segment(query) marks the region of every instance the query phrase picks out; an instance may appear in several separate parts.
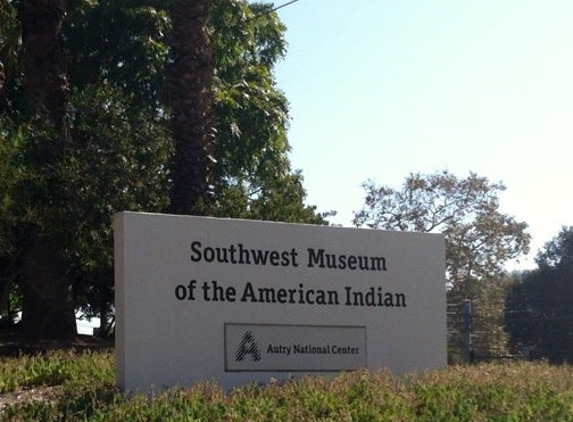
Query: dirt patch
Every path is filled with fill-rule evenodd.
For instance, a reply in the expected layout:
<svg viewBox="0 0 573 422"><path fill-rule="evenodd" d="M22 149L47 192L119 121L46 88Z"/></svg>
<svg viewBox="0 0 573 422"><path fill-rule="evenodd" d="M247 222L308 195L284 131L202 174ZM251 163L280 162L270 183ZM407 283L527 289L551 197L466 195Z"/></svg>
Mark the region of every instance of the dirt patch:
<svg viewBox="0 0 573 422"><path fill-rule="evenodd" d="M61 387L55 386L36 386L38 387L22 388L12 392L0 394L0 415L4 412L5 408L10 405L15 405L34 402L47 402L56 400Z"/></svg>

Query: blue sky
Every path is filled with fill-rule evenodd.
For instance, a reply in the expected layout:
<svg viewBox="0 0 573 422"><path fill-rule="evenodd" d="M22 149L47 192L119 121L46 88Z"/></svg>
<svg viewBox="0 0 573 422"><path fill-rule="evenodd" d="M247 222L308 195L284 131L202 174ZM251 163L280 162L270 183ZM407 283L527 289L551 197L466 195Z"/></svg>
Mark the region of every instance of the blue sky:
<svg viewBox="0 0 573 422"><path fill-rule="evenodd" d="M463 178L471 171L507 186L507 190L500 194L502 211L528 223L533 238L531 255L557 234L563 225L573 225L573 201L570 188L573 170L573 0L301 0L277 12L287 27L288 54L276 69L277 83L290 102L292 120L289 132L292 166L303 171L309 204L317 205L320 211L336 210L338 214L331 222L350 226L353 214L363 203L362 181L372 179L381 184L398 187L410 172L432 173L445 168ZM521 263L522 268L534 266L530 259Z"/></svg>

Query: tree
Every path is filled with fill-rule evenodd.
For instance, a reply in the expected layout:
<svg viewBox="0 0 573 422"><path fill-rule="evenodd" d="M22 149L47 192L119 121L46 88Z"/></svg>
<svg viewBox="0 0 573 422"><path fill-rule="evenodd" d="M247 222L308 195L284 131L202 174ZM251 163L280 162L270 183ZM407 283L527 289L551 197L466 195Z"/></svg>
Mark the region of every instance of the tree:
<svg viewBox="0 0 573 422"><path fill-rule="evenodd" d="M507 297L505 318L510 337L511 345L516 352L528 353L537 358L545 358L554 363L573 363L573 306L570 299L573 294L573 227L563 227L557 236L547 243L536 257L537 269L522 274L513 285Z"/></svg>
<svg viewBox="0 0 573 422"><path fill-rule="evenodd" d="M504 264L509 260L527 252L530 238L526 231L527 223L517 221L512 217L499 212L498 192L506 188L500 183L490 183L488 179L471 173L463 180L446 171L429 175L410 174L400 190L376 185L371 181L365 183L366 196L365 205L355 216L354 225L381 229L423 232L440 232L444 234L446 243L446 274L449 303L461 303L463 299L469 299L486 308L489 322L482 328L490 333L483 336L487 348L503 347L503 338L493 334L493 325L502 326L503 307L491 308L494 303L503 304L503 300L490 296L495 290L502 294L504 289L495 288L504 277ZM502 344L493 344L494 337Z"/></svg>
<svg viewBox="0 0 573 422"><path fill-rule="evenodd" d="M210 185L212 163L214 159L212 155L213 134L211 128L212 82L214 74L215 62L213 51L209 41L208 27L211 11L211 0L173 0L171 46L171 62L169 66L166 91L169 104L172 110L172 122L175 151L171 167L172 179L172 188L170 209L172 213L186 214L191 212L200 199L205 199Z"/></svg>
<svg viewBox="0 0 573 422"><path fill-rule="evenodd" d="M38 202L44 203L47 212L43 220L29 224L24 233L24 243L21 260L23 287L22 331L27 337L40 338L47 337L69 339L76 335L75 317L71 282L66 271L65 240L52 225L51 216L66 214L67 189L64 181L58 179L56 169L64 158L66 147L70 145L69 126L69 93L66 66L66 56L63 45L62 30L66 13L67 1L32 0L21 3L18 12L21 30L25 92L28 111L34 118L35 129L41 131L36 138L33 152L27 161L41 177L43 186L36 193Z"/></svg>
<svg viewBox="0 0 573 422"><path fill-rule="evenodd" d="M12 49L0 49L12 58L5 98L6 113L0 128L4 150L10 159L2 163L5 171L13 175L2 192L0 219L3 223L1 256L10 264L5 286L23 294L24 304L37 297L37 305L23 306L23 328L40 328L50 314L46 304L61 305L62 300L34 296L26 287L32 281L36 281L36 291L46 295L49 283L41 277L27 277L22 264L49 254L35 254L33 249L24 247L29 243L28 228L40 227L56 240L48 250L60 259L48 259L47 264L60 263L61 273L51 278L68 285L67 294L73 282L73 302L69 309L68 325L74 329L66 331L57 326L51 331L35 333L36 337L72 336L75 332L75 307L80 307L90 315L108 315L113 302L112 245L111 218L115 210L164 211L168 203L168 179L167 170L172 148L165 127L165 119L158 108L157 92L162 79L156 76L164 67L167 48L154 40L167 29L164 16L141 2L72 2L59 42L64 42L71 66L69 96L72 106L70 135L62 154L45 153L48 147L62 145L57 131L49 118L42 118L47 107L40 101L21 101L27 84L18 76L24 72L24 53L17 43ZM15 18L6 26L7 41L22 27ZM54 321L63 322L56 313ZM37 110L32 110L30 105L38 105ZM121 23L128 23L129 32ZM36 323L30 315L37 315Z"/></svg>
<svg viewBox="0 0 573 422"><path fill-rule="evenodd" d="M160 94L166 91L166 64L170 64L169 41L171 35L170 0L80 0L67 4L67 14L60 33L67 57L68 140L63 153L47 165L41 164L54 155L44 153L61 140L60 132L44 106L32 111L26 98L22 44L17 41L21 27L16 2L0 1L0 58L5 79L0 90L0 177L0 215L0 257L3 271L0 275L0 286L12 296L22 294L23 276L21 263L30 227L48 228L56 241L52 251L58 251L67 280L73 283L74 305L90 315L109 315L113 294L112 262L113 254L111 218L119 210L166 212L171 201L173 173L170 167L175 149L169 120L171 109L165 106ZM272 68L285 52L284 28L275 13L268 13L270 6L235 0L214 0L212 4L211 43L216 52L216 71L213 80L213 126L217 141L212 149L216 162L211 172L209 200L201 200L194 210L209 215L325 224L324 220L313 207L304 204L305 195L301 174L291 169L287 154L290 149L286 135L288 120L288 103L274 82Z"/></svg>
<svg viewBox="0 0 573 422"><path fill-rule="evenodd" d="M9 93L12 87L9 82L14 79L14 74L18 66L18 56L17 52L20 36L20 27L17 16L17 12L8 1L2 0L0 3L0 114L2 114L8 109Z"/></svg>
<svg viewBox="0 0 573 422"><path fill-rule="evenodd" d="M283 93L277 88L273 72L274 65L285 56L286 46L284 35L286 29L270 5L232 0L217 0L213 2L212 29L212 43L216 52L217 70L213 85L215 98L214 107L216 142L214 153L216 158L213 177L214 199L203 212L209 215L319 224L326 224L325 214L318 214L315 207L304 205L305 194L302 173L291 170L288 154L290 147L287 136L288 122L288 102Z"/></svg>

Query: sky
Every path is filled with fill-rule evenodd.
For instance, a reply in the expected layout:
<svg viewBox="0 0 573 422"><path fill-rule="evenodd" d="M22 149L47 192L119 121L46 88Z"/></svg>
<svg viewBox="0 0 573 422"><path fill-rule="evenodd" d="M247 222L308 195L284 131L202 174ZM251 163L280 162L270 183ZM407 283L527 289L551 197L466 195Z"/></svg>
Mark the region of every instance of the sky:
<svg viewBox="0 0 573 422"><path fill-rule="evenodd" d="M288 53L275 69L276 83L289 100L291 117L289 138L292 148L290 157L293 168L302 170L308 203L323 211L336 210L338 215L329 222L351 227L352 215L364 205L363 182L370 179L380 184L398 188L409 174L419 172L428 174L445 169L463 178L471 171L494 182L503 182L507 189L499 194L501 211L529 224L528 232L532 235L531 252L513 268L535 268L533 258L539 249L558 234L562 226L573 226L573 202L571 186L573 163L573 0L299 0L277 11L287 29ZM275 1L275 6L283 5L286 1Z"/></svg>

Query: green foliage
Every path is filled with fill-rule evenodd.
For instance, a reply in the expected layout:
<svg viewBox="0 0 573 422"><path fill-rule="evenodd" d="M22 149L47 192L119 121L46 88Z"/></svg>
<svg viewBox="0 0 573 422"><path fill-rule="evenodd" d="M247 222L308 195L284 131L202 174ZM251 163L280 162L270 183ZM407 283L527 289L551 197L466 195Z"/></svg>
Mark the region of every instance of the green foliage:
<svg viewBox="0 0 573 422"><path fill-rule="evenodd" d="M95 353L87 352L80 354L69 352L51 352L44 355L29 356L25 355L16 358L8 357L0 357L0 394L14 391L19 388L28 388L42 386L66 385L72 389L74 385L97 383L114 383L114 361L111 353L103 352Z"/></svg>
<svg viewBox="0 0 573 422"><path fill-rule="evenodd" d="M21 33L19 23L17 17L17 11L12 1L6 0L0 0L0 114L6 113L15 99L12 95L14 89L14 85L11 81L21 78L19 70L21 61L18 54Z"/></svg>
<svg viewBox="0 0 573 422"><path fill-rule="evenodd" d="M566 366L555 367L544 364L483 365L472 367L451 367L441 371L395 376L386 371L360 371L341 374L335 377L307 376L284 383L270 381L268 385L248 385L227 393L212 383L202 382L188 388L177 387L152 395L123 396L113 385L113 358L108 352L75 355L68 353L58 353L43 357L3 358L0 362L1 380L12 380L10 386L2 388L5 393L19 388L51 385L55 389L48 400L22 402L9 405L0 413L2 420L13 421L37 420L42 421L161 421L165 422L186 421L285 421L405 421L462 421L569 422L573 416L573 368Z"/></svg>
<svg viewBox="0 0 573 422"><path fill-rule="evenodd" d="M213 2L212 41L217 53L217 72L213 86L215 96L214 113L216 121L216 136L215 201L200 211L209 215L280 221L325 224L324 216L317 214L315 208L304 204L306 193L302 185L302 174L292 171L287 155L291 148L287 139L288 117L288 101L276 85L272 66L285 55L286 45L284 38L285 26L279 21L277 13L266 13L271 6L234 0L218 0Z"/></svg>
<svg viewBox="0 0 573 422"><path fill-rule="evenodd" d="M74 234L74 254L81 268L91 270L103 266L109 267L112 262L111 216L118 211L125 210L159 212L168 205L168 181L167 166L171 153L170 138L156 117L152 115L146 107L137 107L130 98L104 85L86 87L73 95L76 113L73 135L76 147L69 150L60 170L70 192L70 214L77 223L70 228Z"/></svg>
<svg viewBox="0 0 573 422"><path fill-rule="evenodd" d="M546 244L536 257L538 268L521 275L512 286L506 301L507 310L505 318L512 345L515 350L522 353L528 353L537 358L545 358L552 362L573 362L573 306L570 299L573 294L573 227L563 227L556 237Z"/></svg>
<svg viewBox="0 0 573 422"><path fill-rule="evenodd" d="M171 181L169 165L173 154L172 138L168 128L169 111L164 100L165 67L169 62L170 0L81 0L68 2L63 34L68 62L69 98L69 140L61 157L49 153L60 140L60 135L45 116L30 113L23 81L23 54L15 2L0 0L0 142L0 257L4 268L12 267L21 252L31 226L57 239L69 262L69 273L73 275L77 305L92 315L108 308L112 297L112 214L122 210L164 211L168 208ZM197 213L215 216L326 224L322 214L304 203L306 197L301 173L291 169L287 154L290 148L286 132L288 124L288 102L274 82L273 67L286 51L285 30L276 13L268 13L270 5L234 0L215 0L212 6L211 41L217 53L217 71L213 81L215 100L213 111L217 145L213 197L205 199L196 209ZM6 279L18 280L15 268L12 273L0 274L0 295Z"/></svg>
<svg viewBox="0 0 573 422"><path fill-rule="evenodd" d="M498 279L489 279L483 282L483 291L476 300L472 302L473 313L472 330L472 344L474 355L478 358L484 356L488 356L505 355L509 353L508 346L508 335L505 324L505 304L507 293L511 285L511 278L508 276L503 276ZM450 349L453 349L453 344L450 344Z"/></svg>
<svg viewBox="0 0 573 422"><path fill-rule="evenodd" d="M483 365L475 367L454 367L442 373L430 373L415 388L418 394L417 414L424 420L441 421L547 421L558 420L565 421L573 415L570 391L571 383L567 380L564 384L561 377L571 372L570 368L550 367L544 364L519 364L506 366L490 365Z"/></svg>
<svg viewBox="0 0 573 422"><path fill-rule="evenodd" d="M536 258L536 263L540 269L557 269L570 270L573 266L573 227L562 227L557 236L547 243L545 244L544 249L539 252Z"/></svg>
<svg viewBox="0 0 573 422"><path fill-rule="evenodd" d="M39 164L44 160L44 151L41 146L42 140L53 141L56 135L48 126L44 126L36 120L25 122L4 118L0 122L0 153L2 157L0 172L4 177L2 182L2 204L0 209L2 220L4 237L1 252L13 250L13 245L8 243L11 237L7 234L16 222L37 222L42 226L48 226L60 211L48 199L50 195L49 190L55 179L53 165L43 167ZM40 218L38 209L45 206L48 210L44 216Z"/></svg>
<svg viewBox="0 0 573 422"><path fill-rule="evenodd" d="M159 94L165 78L164 67L168 52L166 36L170 30L170 22L168 8L171 2L166 0L79 0L70 3L64 33L66 44L69 50L69 77L71 86L80 89L86 86L104 84L132 98L134 104L159 112Z"/></svg>
<svg viewBox="0 0 573 422"><path fill-rule="evenodd" d="M286 132L288 125L288 102L276 86L272 66L285 55L284 27L276 13L267 13L269 5L233 0L215 0L213 4L211 27L211 41L216 52L216 73L213 83L215 101L213 110L216 138L214 187L214 198L208 198L195 209L200 214L218 216L326 224L324 218L312 207L304 205L306 194L302 186L302 174L292 171L287 155L290 148ZM71 57L70 76L71 85L78 91L90 86L105 84L111 102L117 94L131 100L132 106L149 107L150 123L166 127L162 117L167 114L160 101L165 78L164 69L168 56L168 39L171 28L169 13L170 1L83 1L72 4L65 34Z"/></svg>
<svg viewBox="0 0 573 422"><path fill-rule="evenodd" d="M21 186L28 177L26 168L22 166L22 161L24 137L22 131L6 124L6 119L2 119L0 134L0 177L0 256L10 256L15 252L13 226L17 215L21 209L18 205L18 200L16 196L18 193L16 187Z"/></svg>

